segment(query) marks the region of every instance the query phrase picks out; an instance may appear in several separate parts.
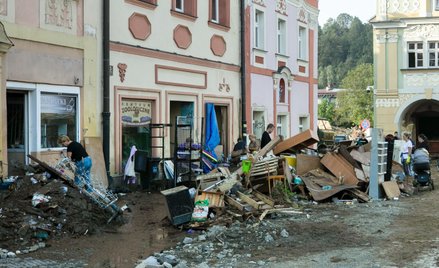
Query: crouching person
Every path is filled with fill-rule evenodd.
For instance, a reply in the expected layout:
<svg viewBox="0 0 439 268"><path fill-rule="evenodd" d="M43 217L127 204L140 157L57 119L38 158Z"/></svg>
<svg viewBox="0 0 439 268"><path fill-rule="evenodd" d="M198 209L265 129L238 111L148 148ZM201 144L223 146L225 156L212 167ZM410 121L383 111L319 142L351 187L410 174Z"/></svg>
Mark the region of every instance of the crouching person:
<svg viewBox="0 0 439 268"><path fill-rule="evenodd" d="M92 166L92 161L85 149L80 143L75 141L71 141L69 137L65 135L58 137L58 143L67 148L67 155L74 163L76 167L74 181L77 186L82 187L85 183L87 187L91 185L90 175L90 171Z"/></svg>

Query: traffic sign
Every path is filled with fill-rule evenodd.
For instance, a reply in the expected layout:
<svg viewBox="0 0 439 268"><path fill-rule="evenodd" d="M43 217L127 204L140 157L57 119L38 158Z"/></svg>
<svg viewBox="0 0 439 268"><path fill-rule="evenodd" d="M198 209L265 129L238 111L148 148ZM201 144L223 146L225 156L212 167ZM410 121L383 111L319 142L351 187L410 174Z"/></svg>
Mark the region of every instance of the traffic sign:
<svg viewBox="0 0 439 268"><path fill-rule="evenodd" d="M364 130L362 131L368 130L366 129L370 128L370 121L368 119L364 119L363 121L362 119L361 125L360 123L362 129Z"/></svg>

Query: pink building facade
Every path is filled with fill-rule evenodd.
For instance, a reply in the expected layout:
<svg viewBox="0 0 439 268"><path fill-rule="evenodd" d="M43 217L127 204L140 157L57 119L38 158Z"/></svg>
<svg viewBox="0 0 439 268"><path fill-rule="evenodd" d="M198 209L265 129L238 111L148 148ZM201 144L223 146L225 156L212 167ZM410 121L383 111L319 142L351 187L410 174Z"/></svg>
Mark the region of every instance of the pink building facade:
<svg viewBox="0 0 439 268"><path fill-rule="evenodd" d="M294 1L280 0L273 1L261 0L252 0L247 2L246 9L246 67L246 102L245 106L247 126L247 133L254 133L259 139L267 125L272 122L275 126L275 135L282 135L287 138L308 129L317 131L317 95L318 89L317 68L318 12L318 4L316 0L298 0Z"/></svg>

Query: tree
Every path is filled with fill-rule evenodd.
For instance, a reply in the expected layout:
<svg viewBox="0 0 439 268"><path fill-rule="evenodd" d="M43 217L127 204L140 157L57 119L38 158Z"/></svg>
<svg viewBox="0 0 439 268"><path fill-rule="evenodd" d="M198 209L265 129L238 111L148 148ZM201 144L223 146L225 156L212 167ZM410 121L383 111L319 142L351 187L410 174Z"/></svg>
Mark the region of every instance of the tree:
<svg viewBox="0 0 439 268"><path fill-rule="evenodd" d="M337 94L337 99L336 118L338 121L338 125L343 126L352 126L352 124L358 125L364 119L368 119L373 125L373 92L366 90L368 87L373 85L373 64L362 64L347 73L346 77L342 80L341 87L347 89Z"/></svg>
<svg viewBox="0 0 439 268"><path fill-rule="evenodd" d="M331 124L334 122L335 112L335 104L332 102L327 98L323 98L323 99L319 105L318 106L318 117L327 119Z"/></svg>

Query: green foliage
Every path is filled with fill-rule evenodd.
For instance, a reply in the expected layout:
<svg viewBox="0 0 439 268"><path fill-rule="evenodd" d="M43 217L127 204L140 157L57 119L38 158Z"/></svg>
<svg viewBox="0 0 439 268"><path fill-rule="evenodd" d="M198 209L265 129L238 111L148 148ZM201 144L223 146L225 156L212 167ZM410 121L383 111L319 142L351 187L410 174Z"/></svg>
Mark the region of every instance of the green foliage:
<svg viewBox="0 0 439 268"><path fill-rule="evenodd" d="M358 125L364 119L368 119L373 125L373 92L367 91L367 87L373 85L373 64L360 64L348 73L341 83L341 87L347 90L337 93L337 107L335 113L336 120L338 121L338 125L343 126L347 126Z"/></svg>
<svg viewBox="0 0 439 268"><path fill-rule="evenodd" d="M324 98L318 106L318 117L320 118L324 118L326 119L332 124L335 117L335 104L328 99L326 98Z"/></svg>
<svg viewBox="0 0 439 268"><path fill-rule="evenodd" d="M366 63L373 63L373 50L372 27L369 23L364 24L356 17L343 13L338 16L336 20L330 19L325 23L323 27L319 27L319 49L318 53L319 63L319 88L325 88L327 85L333 88L340 87L341 82L348 72L354 68L359 64Z"/></svg>

